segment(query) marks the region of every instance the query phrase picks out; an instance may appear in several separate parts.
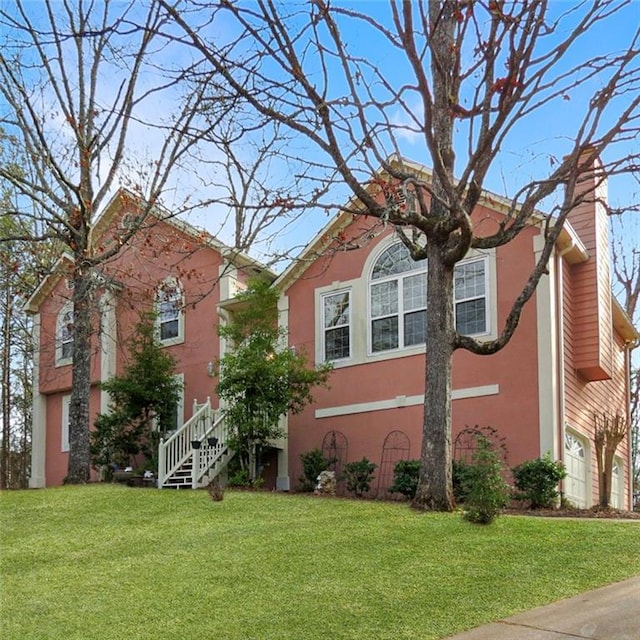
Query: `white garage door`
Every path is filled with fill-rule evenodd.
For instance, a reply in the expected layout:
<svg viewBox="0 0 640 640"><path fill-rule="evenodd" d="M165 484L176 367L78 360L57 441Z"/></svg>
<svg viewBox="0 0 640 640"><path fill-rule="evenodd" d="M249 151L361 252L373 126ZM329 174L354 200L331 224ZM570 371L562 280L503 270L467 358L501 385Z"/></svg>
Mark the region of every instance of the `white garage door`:
<svg viewBox="0 0 640 640"><path fill-rule="evenodd" d="M624 494L623 490L624 486L623 481L623 471L622 462L618 459L613 462L612 473L611 491L610 502L611 506L618 509L624 509Z"/></svg>
<svg viewBox="0 0 640 640"><path fill-rule="evenodd" d="M567 474L564 482L565 490L565 497L576 506L582 508L587 507L587 464L585 452L586 448L581 439L568 432L565 435L565 463Z"/></svg>

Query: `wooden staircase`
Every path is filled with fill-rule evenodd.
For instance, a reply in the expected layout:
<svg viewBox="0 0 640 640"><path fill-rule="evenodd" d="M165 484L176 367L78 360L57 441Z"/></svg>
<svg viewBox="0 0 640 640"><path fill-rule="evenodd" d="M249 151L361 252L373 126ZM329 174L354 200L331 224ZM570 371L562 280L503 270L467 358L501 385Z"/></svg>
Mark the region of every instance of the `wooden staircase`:
<svg viewBox="0 0 640 640"><path fill-rule="evenodd" d="M223 411L217 412L211 408L210 398L201 406L194 402L193 416L176 431L167 438L160 441L158 456L158 488L197 488L204 487L222 472L233 455L228 446L228 431Z"/></svg>

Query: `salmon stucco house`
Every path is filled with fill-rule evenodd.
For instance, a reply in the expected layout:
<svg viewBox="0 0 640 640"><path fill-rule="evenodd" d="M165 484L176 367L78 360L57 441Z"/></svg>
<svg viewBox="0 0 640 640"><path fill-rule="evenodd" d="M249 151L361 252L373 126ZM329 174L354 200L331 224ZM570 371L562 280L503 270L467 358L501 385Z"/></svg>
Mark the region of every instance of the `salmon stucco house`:
<svg viewBox="0 0 640 640"><path fill-rule="evenodd" d="M286 434L263 459L266 485L283 490L295 489L302 471L299 455L318 447L340 464L366 457L378 465L373 492L383 496L393 481L393 466L398 459L419 458L423 417L427 262L413 262L391 226L384 228L371 219L342 211L312 240L299 257L273 282L280 292L280 323L288 329L289 347L304 351L316 362L332 361L331 388L316 390L314 403L298 414L282 418ZM479 356L460 350L455 353L453 367L453 450L469 426L492 427L504 443L509 466L546 454L565 463L568 474L561 487L564 496L582 508L598 501L593 415L597 411L629 416L629 347L640 336L611 293L608 218L601 199L606 197L606 185L591 183L598 197L584 199L571 213L535 295L526 306L513 340L493 356ZM207 374L208 363L225 350L214 328L233 313L234 294L260 265L211 239L198 238L187 226L168 219L146 241L143 233L135 242L149 247L171 237L174 252L182 241L203 243L200 251L188 255L189 279L175 272L180 256L168 251L161 262L133 247L118 258L120 272L136 274L131 281L123 279L119 291L105 293L104 320L111 329L96 338L95 383L121 369L120 339L132 328L129 300L154 301L173 324L166 345L177 357L186 388L177 419L182 426L161 445L159 479L162 486L201 486L223 470L230 454L225 445L224 414L213 395L214 382ZM65 409L70 387L69 365L60 355L65 349L65 281L59 272L40 285L27 306L36 315L40 341L35 393L32 486L59 484L66 473ZM458 331L483 339L495 337L530 273L543 244L542 217L509 244L495 249L471 252L457 265L455 275L455 314ZM611 501L614 506L630 509L632 496L630 448L628 438L616 450ZM475 226L498 224L510 205L498 196L486 193L473 214ZM124 211L116 201L103 233L115 233ZM158 294L167 278L175 285L171 306ZM105 409L105 400L96 386L92 398L92 412Z"/></svg>

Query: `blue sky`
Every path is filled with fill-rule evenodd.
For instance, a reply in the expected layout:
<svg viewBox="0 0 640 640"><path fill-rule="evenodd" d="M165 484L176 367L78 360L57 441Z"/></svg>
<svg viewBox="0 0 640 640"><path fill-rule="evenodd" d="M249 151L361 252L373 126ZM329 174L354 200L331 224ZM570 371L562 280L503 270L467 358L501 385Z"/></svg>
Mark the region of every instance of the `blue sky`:
<svg viewBox="0 0 640 640"><path fill-rule="evenodd" d="M507 139L490 171L484 186L488 189L502 195L512 196L519 187L533 179L544 177L551 171L554 162L563 157L571 148L575 133L593 92L601 86L602 79L594 79L580 88L569 91L563 100L559 100L522 121ZM561 69L566 69L580 60L622 49L630 42L640 25L640 0L628 4L599 31L585 33L574 47L563 57ZM342 33L351 54L359 54L398 87L410 78L403 54L393 50L383 39L361 23L346 21L342 27ZM612 177L609 184L610 204L615 207L624 207L640 202L640 184L631 176ZM284 247L297 244L310 238L326 221L324 213L310 212L304 220L290 226L281 234L280 241ZM401 153L412 160L428 165L432 164L420 136L403 136L399 141ZM339 6L352 7L382 21L388 22L389 11L387 2L363 1L357 2L341 2ZM637 138L605 152L603 160L610 160L620 154L640 152L640 142ZM457 149L458 167L465 163L466 152L465 121L457 121ZM580 6L579 2L558 0L550 3L550 13L553 18ZM344 89L344 82L339 72L329 78L330 91L337 97ZM311 58L304 70L307 75L321 82L317 65ZM640 243L636 225L628 223L626 237L629 243ZM564 27L568 30L573 22L570 16ZM334 192L343 192L345 200L349 193L337 187ZM403 116L398 108L398 119Z"/></svg>
<svg viewBox="0 0 640 640"><path fill-rule="evenodd" d="M488 175L485 188L500 194L510 195L526 181L548 173L553 159L562 157L570 147L571 139L580 113L584 112L589 96L585 86L582 90L572 92L567 101L559 101L557 105L527 119L507 141ZM640 0L635 0L627 5L600 33L586 34L578 46L564 60L567 65L580 58L616 49L630 40L640 24ZM405 65L401 56L368 30L352 23L345 24L343 34L352 52L358 52L398 85L407 79ZM270 247L260 247L262 251L299 247L311 238L327 221L326 212L310 211L301 219L283 229ZM640 202L640 186L637 179L627 176L611 178L609 187L610 201L613 206L621 207ZM232 238L229 229L223 225L226 216L217 208L189 215L190 221L209 230L228 242ZM133 130L130 142L131 157L153 158L158 143L149 137L148 129ZM422 142L416 137L405 136L400 141L400 151L408 158L427 165L431 164ZM381 20L388 20L388 3L381 1L363 0L359 2L342 2L341 6L351 6ZM201 189L197 170L193 170L176 174L174 182L182 192ZM552 14L558 14L578 6L579 2L572 0L557 0L550 5ZM629 244L640 244L639 224L627 222L625 236ZM462 163L466 154L464 122L458 121L459 142L457 148L458 161ZM160 118L167 105L160 103L147 105L146 116ZM332 192L332 200L339 202L346 200L349 194L344 186L337 185ZM286 178L286 168L272 168L272 180L281 182ZM330 79L332 88L338 94L344 86L338 75ZM34 13L42 10L41 3L35 0L25 5ZM627 150L639 152L640 141L636 139L627 143ZM5 9L13 5L12 0L0 0L0 8ZM179 58L171 58L173 64L179 64ZM314 154L308 144L305 153Z"/></svg>

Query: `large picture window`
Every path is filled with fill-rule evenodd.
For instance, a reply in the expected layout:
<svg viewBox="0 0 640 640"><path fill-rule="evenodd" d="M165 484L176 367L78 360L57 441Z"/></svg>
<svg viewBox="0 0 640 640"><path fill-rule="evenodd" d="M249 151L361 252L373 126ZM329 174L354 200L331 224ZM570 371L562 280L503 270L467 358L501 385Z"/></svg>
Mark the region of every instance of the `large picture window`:
<svg viewBox="0 0 640 640"><path fill-rule="evenodd" d="M159 337L160 341L165 344L171 344L183 341L184 337L183 332L183 298L182 291L177 281L172 278L167 278L158 289L156 302L157 310L157 318Z"/></svg>
<svg viewBox="0 0 640 640"><path fill-rule="evenodd" d="M372 353L405 348L423 344L426 339L427 275L427 260L414 261L404 244L396 243L387 248L379 257L373 267L369 291L370 321L370 347ZM488 332L487 303L487 278L485 258L475 258L463 262L456 266L454 272L454 301L456 329L464 335L480 335Z"/></svg>
<svg viewBox="0 0 640 640"><path fill-rule="evenodd" d="M346 359L351 356L351 300L349 291L343 291L324 295L322 299L324 360L331 361Z"/></svg>

